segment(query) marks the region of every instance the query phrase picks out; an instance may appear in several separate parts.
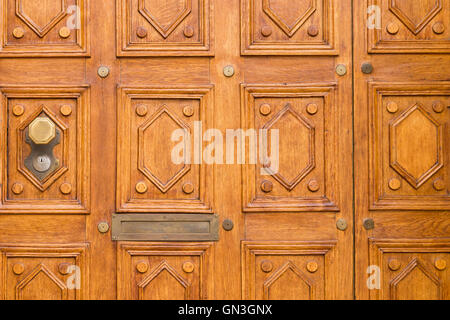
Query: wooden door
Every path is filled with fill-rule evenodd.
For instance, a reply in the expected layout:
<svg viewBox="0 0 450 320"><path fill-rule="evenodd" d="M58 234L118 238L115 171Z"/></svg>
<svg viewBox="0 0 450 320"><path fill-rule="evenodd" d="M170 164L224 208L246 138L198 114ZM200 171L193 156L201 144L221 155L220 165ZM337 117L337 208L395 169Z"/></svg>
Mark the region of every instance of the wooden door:
<svg viewBox="0 0 450 320"><path fill-rule="evenodd" d="M0 258L1 262L0 291L2 299L353 299L352 112L351 0L110 0L106 1L80 0L2 0L0 35L1 147ZM266 144L270 152L270 158L257 156ZM173 161L182 149L182 161ZM269 133L265 144L263 132Z"/></svg>
<svg viewBox="0 0 450 320"><path fill-rule="evenodd" d="M448 267L450 263L450 221L449 217L450 199L449 147L450 101L450 84L448 75L450 70L450 0L422 0L418 1L388 0L355 1L354 18L355 58L354 62L355 92L355 162L356 298L364 299L450 299L450 273Z"/></svg>

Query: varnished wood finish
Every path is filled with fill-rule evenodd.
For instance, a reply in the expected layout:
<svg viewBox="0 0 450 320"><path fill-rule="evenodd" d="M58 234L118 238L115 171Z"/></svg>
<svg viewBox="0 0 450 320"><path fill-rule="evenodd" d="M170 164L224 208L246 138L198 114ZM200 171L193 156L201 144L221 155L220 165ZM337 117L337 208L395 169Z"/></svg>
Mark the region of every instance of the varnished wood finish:
<svg viewBox="0 0 450 320"><path fill-rule="evenodd" d="M446 269L440 270L434 266L448 263L450 228L450 200L449 151L450 91L448 75L450 71L449 43L450 0L422 0L418 1L394 0L354 1L354 42L354 59L355 194L355 209L356 299L448 299L450 283ZM369 62L373 67L372 73L364 74L360 66ZM374 220L374 229L366 230L362 224L369 218ZM373 23L380 22L379 28L369 28ZM375 21L378 7L381 21ZM368 280L374 285L370 290L367 284ZM372 5L380 6L367 8Z"/></svg>
<svg viewBox="0 0 450 320"><path fill-rule="evenodd" d="M352 70L352 0L89 0L46 0L38 7L29 0L0 0L2 19L0 26L1 162L0 248L1 255L0 292L4 299L349 299L354 298L353 269ZM227 129L278 129L280 133L280 172L260 175L261 165L233 163L176 165L171 162L170 153L174 145L170 134L176 129L193 130L196 121L202 121L203 131L217 128L225 137ZM158 214L217 215L219 220L219 240L173 242L166 239L139 238L140 242L113 241L111 228L114 215ZM56 156L62 161L61 171L41 186L22 170L21 154L29 155L22 138L27 126L43 109L63 133L62 144L55 147ZM428 259L427 270L441 268L447 256L418 251L410 255L412 259ZM423 195L432 197L433 210L445 206L445 190L435 194L430 188L441 189L443 182L433 180ZM64 30L72 16L60 7L78 4L82 17L78 30ZM72 275L70 265L79 266L81 274L81 290L67 288L66 280ZM375 218L374 239L386 241L390 226ZM402 216L390 216L406 233L413 233ZM410 72L424 71L444 57L437 56ZM447 233L446 216L437 214L440 235ZM368 236L355 247L368 257ZM438 105L424 99L422 108L441 110ZM404 97L398 96L398 114L405 112ZM18 11L34 10L31 21ZM336 74L336 65L346 66L347 73ZM432 116L439 121L446 117L446 110ZM434 221L424 222L426 232L431 232ZM336 221L345 221L347 228L337 229ZM383 125L397 116L391 114L379 124ZM435 86L441 98L446 87ZM373 145L383 152L388 152L386 145ZM361 130L357 142L370 134ZM357 3L358 11L362 15L367 9ZM110 72L99 76L99 67ZM436 38L447 36L445 28ZM359 168L370 165L365 158ZM388 63L404 61L399 56ZM366 93L359 101L370 101ZM359 177L365 184L370 177ZM408 197L412 190L401 190ZM375 64L375 72L384 72ZM248 147L243 156L249 158ZM440 178L445 182L447 171Z"/></svg>

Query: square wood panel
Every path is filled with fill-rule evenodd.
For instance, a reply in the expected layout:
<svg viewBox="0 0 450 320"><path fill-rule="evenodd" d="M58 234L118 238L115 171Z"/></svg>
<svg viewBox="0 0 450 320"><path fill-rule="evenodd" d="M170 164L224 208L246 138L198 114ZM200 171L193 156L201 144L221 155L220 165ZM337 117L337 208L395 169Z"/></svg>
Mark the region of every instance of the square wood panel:
<svg viewBox="0 0 450 320"><path fill-rule="evenodd" d="M368 50L371 53L418 53L422 52L427 53L442 53L450 51L450 0L421 0L419 5L415 1L405 0L368 0L368 21L367 28Z"/></svg>
<svg viewBox="0 0 450 320"><path fill-rule="evenodd" d="M370 239L370 265L380 267L380 284L379 289L371 290L370 295L371 299L395 300L448 300L450 297L450 242L443 240L394 240Z"/></svg>
<svg viewBox="0 0 450 320"><path fill-rule="evenodd" d="M337 122L337 110L335 96L335 84L317 86L279 85L249 85L242 85L242 127L247 135L253 132L259 136L254 142L259 144L255 151L250 150L251 142L247 148L246 163L243 167L243 204L244 212L268 212L281 211L285 212L314 211L335 211L339 210L336 202L338 198L337 170L339 161L338 157ZM271 141L274 133L278 131L278 162L270 153L275 151L276 140ZM263 148L264 133L260 130L267 130L267 147ZM271 157L272 163L268 163L260 156L265 153ZM243 141L252 141L244 136Z"/></svg>
<svg viewBox="0 0 450 320"><path fill-rule="evenodd" d="M0 87L2 112L0 116L1 122L2 141L1 150L3 156L1 166L2 195L0 205L0 213L42 213L51 214L55 213L80 214L89 214L90 194L90 127L89 86L76 87L62 86L35 87L31 86L15 86L13 87ZM28 134L30 126L38 117L48 119L56 126L56 133L60 135L52 150L56 165L54 169L44 176L37 171L34 162L40 154L39 151L35 154ZM36 150L41 150L36 146Z"/></svg>
<svg viewBox="0 0 450 320"><path fill-rule="evenodd" d="M117 56L213 56L213 0L170 0L162 2L157 0L117 0Z"/></svg>
<svg viewBox="0 0 450 320"><path fill-rule="evenodd" d="M370 168L370 199L371 209L378 210L391 209L428 210L448 210L450 201L449 147L450 139L449 133L450 109L450 83L446 82L437 83L369 83L370 101L370 153L371 157Z"/></svg>
<svg viewBox="0 0 450 320"><path fill-rule="evenodd" d="M88 299L89 291L89 264L88 245L84 244L56 245L51 246L47 245L0 245L0 266L1 270L0 279L0 289L1 299L10 300L83 300Z"/></svg>
<svg viewBox="0 0 450 320"><path fill-rule="evenodd" d="M336 43L337 35L335 31L335 0L291 0L287 6L284 1L274 0L242 0L241 5L241 51L243 55L337 55Z"/></svg>
<svg viewBox="0 0 450 320"><path fill-rule="evenodd" d="M2 15L0 27L0 57L57 56L88 56L90 52L89 13L89 0L45 0L41 1L19 0L0 0L0 11Z"/></svg>
<svg viewBox="0 0 450 320"><path fill-rule="evenodd" d="M293 300L314 300L325 299L325 283L328 276L326 272L327 267L330 263L328 253L332 250L336 243L332 241L328 242L263 242L243 241L242 249L243 298L255 300L276 300L280 299Z"/></svg>
<svg viewBox="0 0 450 320"><path fill-rule="evenodd" d="M213 106L212 85L203 87L153 88L120 88L118 92L118 133L117 211L122 212L144 212L212 213L213 175L212 166L206 166L197 155L202 142L195 138L195 132L200 129L200 123L204 131L212 126ZM174 154L177 158L181 155L181 159L174 159ZM184 151L176 148L181 146Z"/></svg>
<svg viewBox="0 0 450 320"><path fill-rule="evenodd" d="M118 298L129 300L203 300L212 298L213 290L212 275L213 243L191 243L187 244L175 243L170 244L162 243L129 243L125 242L118 245L118 280Z"/></svg>

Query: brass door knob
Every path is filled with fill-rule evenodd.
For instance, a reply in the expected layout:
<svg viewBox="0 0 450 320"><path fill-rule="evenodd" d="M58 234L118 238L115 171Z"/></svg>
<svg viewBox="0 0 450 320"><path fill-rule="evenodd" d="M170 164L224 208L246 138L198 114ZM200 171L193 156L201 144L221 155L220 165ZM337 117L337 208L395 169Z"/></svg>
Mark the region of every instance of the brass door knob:
<svg viewBox="0 0 450 320"><path fill-rule="evenodd" d="M56 126L49 118L39 117L34 120L29 126L29 130L28 133L31 140L36 144L41 145L50 143L54 139L56 135Z"/></svg>

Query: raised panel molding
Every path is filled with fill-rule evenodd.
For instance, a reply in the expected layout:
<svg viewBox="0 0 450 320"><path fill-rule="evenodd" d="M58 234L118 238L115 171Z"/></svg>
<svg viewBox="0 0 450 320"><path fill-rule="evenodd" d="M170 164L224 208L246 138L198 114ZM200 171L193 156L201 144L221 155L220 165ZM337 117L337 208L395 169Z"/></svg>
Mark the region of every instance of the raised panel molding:
<svg viewBox="0 0 450 320"><path fill-rule="evenodd" d="M381 286L379 290L370 290L370 298L378 300L447 300L450 298L448 289L450 285L450 272L448 267L450 260L450 242L446 240L439 240L423 239L413 240L369 239L370 255L369 265L380 266L381 276Z"/></svg>
<svg viewBox="0 0 450 320"><path fill-rule="evenodd" d="M89 289L89 275L88 271L89 261L89 246L85 244L55 245L24 245L18 244L8 245L0 244L0 264L1 268L0 279L0 298L3 300L83 300L88 299Z"/></svg>
<svg viewBox="0 0 450 320"><path fill-rule="evenodd" d="M88 214L90 210L90 107L89 86L74 87L70 86L12 86L8 87L0 87L2 113L0 114L2 138L2 143L0 149L2 155L0 177L2 184L2 195L0 201L0 213L28 214L32 213L59 214ZM55 125L59 141L54 147L53 152L55 156L54 170L46 174L31 170L27 163L31 163L35 156L29 144L29 138L27 134L30 124L39 117L48 119ZM69 114L63 115L62 109L70 110Z"/></svg>
<svg viewBox="0 0 450 320"><path fill-rule="evenodd" d="M442 53L450 51L450 0L421 0L419 5L413 1L405 0L367 0L368 8L380 8L381 12L381 25L375 28L368 26L367 30L368 38L368 53ZM370 12L369 15L377 13Z"/></svg>
<svg viewBox="0 0 450 320"><path fill-rule="evenodd" d="M251 155L247 151L246 162L242 168L243 208L244 212L290 212L313 211L338 211L339 188L336 175L339 161L338 152L338 139L337 112L335 96L336 88L334 84L314 85L261 85L247 84L242 86L242 100L241 119L242 127L247 133L254 128L259 136L262 130L267 130L267 140L271 141L272 130L278 130L279 138L279 164L278 168L262 163L260 157L251 163ZM270 190L265 189L264 184L270 184ZM267 150L268 156L272 150ZM261 136L258 140L261 145Z"/></svg>
<svg viewBox="0 0 450 320"><path fill-rule="evenodd" d="M212 167L204 164L195 164L194 149L195 144L194 137L195 123L201 121L204 131L213 127L213 86L204 86L202 87L174 87L170 88L152 87L119 88L118 95L118 118L122 120L118 123L117 184L117 211L145 213L151 212L186 213L212 213L213 184ZM185 134L185 150L191 150L191 159L178 164L172 160L172 150L180 143L171 141L172 133L176 130L183 130ZM187 184L191 190L186 189Z"/></svg>
<svg viewBox="0 0 450 320"><path fill-rule="evenodd" d="M118 272L117 276L118 286L118 299L133 300L201 300L213 298L212 265L214 255L212 243L144 243L120 242L118 246Z"/></svg>
<svg viewBox="0 0 450 320"><path fill-rule="evenodd" d="M50 56L54 57L63 56L89 56L90 52L89 9L89 0L45 0L41 1L21 0L0 0L0 10L3 14L0 26L0 57L41 57Z"/></svg>
<svg viewBox="0 0 450 320"><path fill-rule="evenodd" d="M370 164L369 183L370 208L374 210L448 210L450 197L450 180L448 152L449 138L447 129L449 125L450 84L445 82L409 83L384 83L370 82L369 86L370 144Z"/></svg>
<svg viewBox="0 0 450 320"><path fill-rule="evenodd" d="M213 56L214 52L213 33L214 35L213 0L170 0L163 2L155 0L116 0L117 8L117 55L121 57L132 56Z"/></svg>
<svg viewBox="0 0 450 320"><path fill-rule="evenodd" d="M338 55L336 45L338 36L335 32L334 0L293 0L289 1L271 0L242 0L241 5L241 54L246 55Z"/></svg>
<svg viewBox="0 0 450 320"><path fill-rule="evenodd" d="M299 300L315 300L326 299L325 283L328 278L326 271L330 262L330 253L336 245L335 241L302 242L276 241L243 241L241 246L242 260L242 274L243 278L242 289L243 299L254 300L276 300L280 299Z"/></svg>

